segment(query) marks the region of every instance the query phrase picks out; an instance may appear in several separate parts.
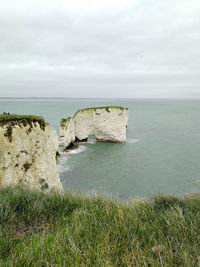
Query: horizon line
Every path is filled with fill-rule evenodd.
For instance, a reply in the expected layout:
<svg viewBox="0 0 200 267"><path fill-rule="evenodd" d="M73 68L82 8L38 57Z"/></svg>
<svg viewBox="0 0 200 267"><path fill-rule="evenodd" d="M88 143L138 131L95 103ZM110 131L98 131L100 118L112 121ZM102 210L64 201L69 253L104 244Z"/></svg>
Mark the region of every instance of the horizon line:
<svg viewBox="0 0 200 267"><path fill-rule="evenodd" d="M200 97L193 98L187 97L189 98L181 97L167 97L169 98L161 97L95 97L97 98L93 97L0 97L0 99L36 99L34 100L41 99L149 99L152 100L150 99L166 100L164 99L169 100L200 100Z"/></svg>

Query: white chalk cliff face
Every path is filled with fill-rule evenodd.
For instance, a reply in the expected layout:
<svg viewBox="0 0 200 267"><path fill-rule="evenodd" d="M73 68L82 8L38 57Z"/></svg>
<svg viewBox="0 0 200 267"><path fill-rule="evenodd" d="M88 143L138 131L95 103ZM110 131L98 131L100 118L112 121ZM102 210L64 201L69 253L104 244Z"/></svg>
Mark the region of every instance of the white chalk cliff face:
<svg viewBox="0 0 200 267"><path fill-rule="evenodd" d="M62 119L60 127L60 139L61 145L65 146L66 147L71 143L75 141L75 131L74 122L72 118L70 117L66 118L68 119Z"/></svg>
<svg viewBox="0 0 200 267"><path fill-rule="evenodd" d="M99 107L95 108L88 108L79 110L74 116L73 118L69 118L61 122L60 132L60 136L66 147L75 140L82 140L87 139L90 135L94 135L98 141L115 142L119 142L123 143L126 142L126 128L128 120L128 109L121 107Z"/></svg>
<svg viewBox="0 0 200 267"><path fill-rule="evenodd" d="M15 120L3 122L0 121L0 186L21 183L29 184L32 187L45 190L53 189L53 188L59 191L63 189L59 178L59 174L56 162L56 153L58 145L58 138L56 132L47 124L42 125L36 121L27 123L25 119L21 120Z"/></svg>

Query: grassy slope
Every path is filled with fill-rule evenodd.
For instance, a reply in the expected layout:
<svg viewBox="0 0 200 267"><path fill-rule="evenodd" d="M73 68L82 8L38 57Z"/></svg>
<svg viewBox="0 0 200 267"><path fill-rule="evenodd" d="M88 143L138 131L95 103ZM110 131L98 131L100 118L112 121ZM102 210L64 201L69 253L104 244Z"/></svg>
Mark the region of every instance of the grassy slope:
<svg viewBox="0 0 200 267"><path fill-rule="evenodd" d="M0 266L100 266L198 266L200 253L200 195L183 198L158 196L151 201L134 201L128 204L123 204L107 199L71 195L67 193L61 196L56 194L47 194L36 192L20 187L0 189Z"/></svg>

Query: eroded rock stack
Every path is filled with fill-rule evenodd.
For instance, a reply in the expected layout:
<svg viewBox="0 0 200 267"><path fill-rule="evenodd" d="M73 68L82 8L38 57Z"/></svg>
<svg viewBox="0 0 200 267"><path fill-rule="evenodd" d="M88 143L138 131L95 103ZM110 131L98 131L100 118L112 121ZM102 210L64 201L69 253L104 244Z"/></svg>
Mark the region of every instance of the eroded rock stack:
<svg viewBox="0 0 200 267"><path fill-rule="evenodd" d="M113 142L118 142L122 143L126 142L126 130L128 119L128 109L123 107L112 106L110 107L101 107L81 109L77 111L73 118L69 117L61 120L60 129L60 137L62 142L65 147L67 147L72 143L77 140L78 141L86 141L90 135L94 135L98 141Z"/></svg>

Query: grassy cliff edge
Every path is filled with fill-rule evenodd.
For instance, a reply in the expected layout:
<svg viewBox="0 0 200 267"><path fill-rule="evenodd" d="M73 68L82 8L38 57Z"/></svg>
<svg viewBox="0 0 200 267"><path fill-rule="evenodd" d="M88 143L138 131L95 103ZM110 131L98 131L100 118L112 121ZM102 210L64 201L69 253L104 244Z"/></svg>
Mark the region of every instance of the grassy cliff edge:
<svg viewBox="0 0 200 267"><path fill-rule="evenodd" d="M25 127L28 123L31 127L32 125L32 123L39 123L40 127L43 129L45 129L46 122L42 116L31 115L27 115L11 114L0 114L0 125L2 126L6 124L10 123L14 125L20 123L18 124L22 123Z"/></svg>
<svg viewBox="0 0 200 267"><path fill-rule="evenodd" d="M0 266L126 266L198 266L200 259L200 232L199 228L200 222L200 195L193 195L185 197L165 196L157 196L150 200L133 200L123 204L119 200L97 197L87 197L83 195L74 195L67 193L60 195L53 192L48 194L31 190L22 186L0 188Z"/></svg>
<svg viewBox="0 0 200 267"><path fill-rule="evenodd" d="M128 108L120 106L105 106L103 107L92 107L80 109L74 114L73 118L75 118L79 112L89 111L92 110L90 111L95 111L100 109L104 109L108 112L110 112L109 109L120 109L121 111L128 110Z"/></svg>

